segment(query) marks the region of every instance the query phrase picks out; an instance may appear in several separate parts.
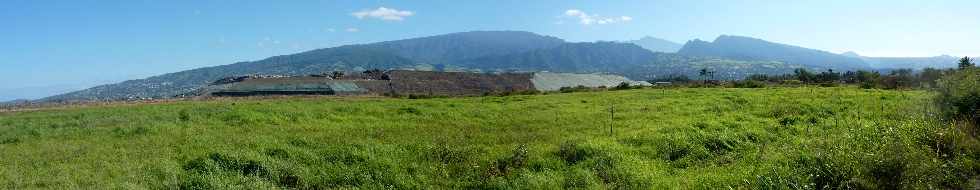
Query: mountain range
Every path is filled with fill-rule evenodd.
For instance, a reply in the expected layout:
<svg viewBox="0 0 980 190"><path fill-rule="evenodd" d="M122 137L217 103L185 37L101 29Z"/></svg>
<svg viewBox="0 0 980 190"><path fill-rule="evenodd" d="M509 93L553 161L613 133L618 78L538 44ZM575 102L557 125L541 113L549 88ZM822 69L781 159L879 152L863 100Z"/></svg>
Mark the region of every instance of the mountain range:
<svg viewBox="0 0 980 190"><path fill-rule="evenodd" d="M646 36L637 40L628 41L627 43L635 44L645 49L655 52L672 53L676 53L680 49L681 49L683 45L670 41L658 38Z"/></svg>
<svg viewBox="0 0 980 190"><path fill-rule="evenodd" d="M677 53L689 56L702 56L715 57L738 60L779 61L789 63L800 64L809 67L820 69L850 70L863 69L872 69L869 65L859 58L849 57L824 51L783 44L770 42L754 38L737 36L721 35L712 42L708 42L699 40L693 40L685 44Z"/></svg>
<svg viewBox="0 0 980 190"><path fill-rule="evenodd" d="M841 54L841 55L851 57L858 58L869 64L869 66L878 69L892 69L909 68L913 69L934 68L952 68L957 66L957 62L961 58L948 55L944 55L931 57L868 57L860 55L853 51L849 51Z"/></svg>
<svg viewBox="0 0 980 190"><path fill-rule="evenodd" d="M558 38L520 31L475 31L366 44L349 45L312 50L295 54L276 56L256 61L242 62L225 65L195 69L100 86L41 99L50 102L147 98L167 98L191 93L220 78L245 75L306 75L340 71L357 72L370 69L395 70L420 70L486 72L524 72L545 71L575 73L608 73L622 75L635 80L645 80L680 75L698 77L698 70L706 68L715 71L717 79L738 79L753 74L780 74L791 73L795 68L849 70L870 68L869 64L859 58L739 36L721 36L713 42L694 40L687 43L676 53L655 52L650 49L657 49L644 42L660 41L652 37L626 43L618 42L587 42L571 43Z"/></svg>

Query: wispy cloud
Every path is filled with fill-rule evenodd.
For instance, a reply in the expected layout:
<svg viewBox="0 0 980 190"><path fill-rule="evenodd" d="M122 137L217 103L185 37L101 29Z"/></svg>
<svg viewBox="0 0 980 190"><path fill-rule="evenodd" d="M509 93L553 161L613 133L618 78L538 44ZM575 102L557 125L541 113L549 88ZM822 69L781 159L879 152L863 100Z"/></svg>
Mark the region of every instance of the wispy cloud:
<svg viewBox="0 0 980 190"><path fill-rule="evenodd" d="M575 9L570 9L565 11L564 16L571 18L574 18L578 20L580 24L585 25L593 25L597 24L600 25L620 23L632 21L633 19L632 17L628 16L608 17L604 17L597 14L589 14L581 10Z"/></svg>
<svg viewBox="0 0 980 190"><path fill-rule="evenodd" d="M388 21L399 21L404 20L405 17L413 16L415 13L411 11L399 10L391 8L381 7L373 10L364 10L356 12L351 13L351 15L359 19L369 18L373 18Z"/></svg>
<svg viewBox="0 0 980 190"><path fill-rule="evenodd" d="M361 31L357 28L348 28L346 29L345 30L345 31L350 32L357 32Z"/></svg>

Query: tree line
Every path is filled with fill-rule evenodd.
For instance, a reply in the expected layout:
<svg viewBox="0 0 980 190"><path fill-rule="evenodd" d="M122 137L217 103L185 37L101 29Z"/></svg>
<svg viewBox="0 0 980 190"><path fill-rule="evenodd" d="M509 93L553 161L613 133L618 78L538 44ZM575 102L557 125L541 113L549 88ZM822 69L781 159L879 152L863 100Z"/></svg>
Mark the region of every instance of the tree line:
<svg viewBox="0 0 980 190"><path fill-rule="evenodd" d="M900 89L901 88L932 88L937 87L939 80L944 76L953 74L960 70L968 70L976 67L972 59L968 57L963 57L959 62L957 68L949 69L944 69L926 68L916 73L911 69L898 69L886 72L861 70L840 72L829 69L825 71L815 72L802 68L795 69L792 74L773 75L757 74L748 76L745 80L775 83L829 84L857 84L864 88Z"/></svg>

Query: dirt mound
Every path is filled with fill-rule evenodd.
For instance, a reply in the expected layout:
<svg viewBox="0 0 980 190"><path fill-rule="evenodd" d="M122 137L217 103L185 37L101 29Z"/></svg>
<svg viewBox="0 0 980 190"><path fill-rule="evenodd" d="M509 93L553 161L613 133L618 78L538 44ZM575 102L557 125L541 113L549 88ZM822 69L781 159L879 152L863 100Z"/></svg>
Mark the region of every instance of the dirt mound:
<svg viewBox="0 0 980 190"><path fill-rule="evenodd" d="M480 95L487 93L522 91L534 90L534 85L531 83L532 73L524 73L492 74L458 72L407 71L406 71L392 71L388 73L391 84L391 89L397 93L405 95L411 94L455 96Z"/></svg>

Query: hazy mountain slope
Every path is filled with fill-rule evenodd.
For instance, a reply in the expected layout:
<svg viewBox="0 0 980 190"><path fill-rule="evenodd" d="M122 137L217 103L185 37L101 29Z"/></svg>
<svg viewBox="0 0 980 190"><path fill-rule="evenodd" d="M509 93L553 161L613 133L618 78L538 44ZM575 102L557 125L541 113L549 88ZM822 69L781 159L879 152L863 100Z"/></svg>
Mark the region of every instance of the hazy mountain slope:
<svg viewBox="0 0 980 190"><path fill-rule="evenodd" d="M716 57L739 60L762 61L777 61L804 65L808 67L819 68L830 68L840 70L844 70L865 69L870 67L863 60L818 50L770 42L758 39L746 37L724 35L719 37L713 42L707 42L699 40L693 40L686 43L682 49L678 51L679 54L691 56L701 56Z"/></svg>
<svg viewBox="0 0 980 190"><path fill-rule="evenodd" d="M555 47L566 42L561 39L548 36L544 36L529 32L517 31L474 31L472 32L464 32L435 36L368 44L363 46L384 51L388 51L400 56L422 63L431 64L452 64L457 61L495 55L503 55Z"/></svg>
<svg viewBox="0 0 980 190"><path fill-rule="evenodd" d="M651 51L655 52L674 53L681 49L682 44L677 43L670 41L653 37L647 36L637 40L628 41L628 43L632 43Z"/></svg>
<svg viewBox="0 0 980 190"><path fill-rule="evenodd" d="M466 32L403 40L320 49L296 54L271 57L263 60L196 69L101 86L42 99L46 101L109 100L140 98L165 98L190 93L211 82L224 77L249 74L272 75L304 75L336 71L359 71L367 69L432 69L441 65L447 68L475 71L544 71L578 73L591 73L602 72L622 75L638 80L643 80L672 75L696 76L698 69L707 68L718 71L718 79L734 79L757 73L776 74L791 72L791 68L799 68L799 64L786 64L776 61L738 61L729 59L693 56L670 53L655 53L631 43L602 42L588 43L566 43L561 39L524 32L505 31L501 32Z"/></svg>
<svg viewBox="0 0 980 190"><path fill-rule="evenodd" d="M854 52L849 52L841 53L841 55L859 58L868 63L870 67L877 69L892 69L909 68L913 69L934 68L952 68L957 66L957 63L960 57L945 55L930 57L870 57L862 56Z"/></svg>
<svg viewBox="0 0 980 190"><path fill-rule="evenodd" d="M933 68L956 68L959 58L945 55L944 56L926 57L864 57L863 59L870 64L873 68L889 69L910 68L914 69Z"/></svg>
<svg viewBox="0 0 980 190"><path fill-rule="evenodd" d="M273 57L258 61L250 62L243 62L227 65L202 68L166 74L138 80L131 80L116 84L103 85L83 90L41 99L43 101L99 100L105 99L150 98L164 98L194 91L200 87L223 77L250 74L273 75L302 75L318 73L335 70L350 70L362 68L388 68L409 67L413 64L411 60L388 53L356 46L345 46L341 47L317 50L291 55Z"/></svg>
<svg viewBox="0 0 980 190"><path fill-rule="evenodd" d="M0 106L13 106L30 103L32 101L25 99L17 99L13 100L5 101L0 102Z"/></svg>
<svg viewBox="0 0 980 190"><path fill-rule="evenodd" d="M611 72L620 71L629 67L648 63L655 58L654 53L633 44L610 42L587 42L583 43L567 43L554 48L537 50L523 53L502 56L486 57L462 62L463 67L486 70L507 71L507 70L528 71L577 72L581 73L598 72Z"/></svg>
<svg viewBox="0 0 980 190"><path fill-rule="evenodd" d="M597 42L593 43L569 43L555 48L538 50L512 55L480 58L463 62L465 67L496 71L543 71L577 73L611 73L625 76L635 80L646 80L675 75L697 76L700 69L708 69L716 72L716 79L738 79L753 74L780 74L791 73L793 69L804 67L798 64L787 64L775 61L739 61L727 59L688 56L671 53L655 53L630 43Z"/></svg>
<svg viewBox="0 0 980 190"><path fill-rule="evenodd" d="M461 60L480 57L511 54L544 48L551 48L565 43L560 39L528 32L508 31L478 31L455 33L435 36L358 45L353 45L321 49L296 54L271 57L263 60L189 70L115 84L103 85L88 89L41 99L47 101L94 100L137 98L156 98L169 97L193 91L204 85L221 78L230 76L251 74L302 75L327 72L338 70L351 71L370 69L409 69L432 64L443 64L450 65Z"/></svg>

